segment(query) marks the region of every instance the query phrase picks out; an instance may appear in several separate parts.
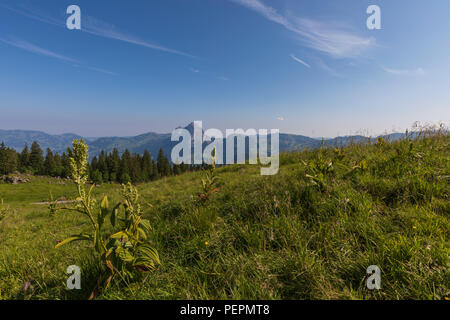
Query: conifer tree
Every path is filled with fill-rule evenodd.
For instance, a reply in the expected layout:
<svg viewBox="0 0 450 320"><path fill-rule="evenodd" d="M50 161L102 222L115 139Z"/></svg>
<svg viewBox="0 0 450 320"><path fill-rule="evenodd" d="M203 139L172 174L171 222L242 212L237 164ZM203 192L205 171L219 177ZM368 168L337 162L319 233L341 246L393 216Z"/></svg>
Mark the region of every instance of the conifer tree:
<svg viewBox="0 0 450 320"><path fill-rule="evenodd" d="M131 158L130 165L130 175L132 182L139 182L143 181L142 176L141 160L141 156L138 154L134 153Z"/></svg>
<svg viewBox="0 0 450 320"><path fill-rule="evenodd" d="M115 147L108 158L109 177L110 181L114 181L119 182L120 174L121 161L118 150Z"/></svg>
<svg viewBox="0 0 450 320"><path fill-rule="evenodd" d="M18 156L17 152L13 149L7 148L4 143L3 141L0 145L0 174L8 174L16 171L17 169L18 160Z"/></svg>
<svg viewBox="0 0 450 320"><path fill-rule="evenodd" d="M61 157L61 165L62 169L61 171L61 175L63 178L67 178L70 177L70 172L71 168L70 165L70 161L68 155L64 152Z"/></svg>
<svg viewBox="0 0 450 320"><path fill-rule="evenodd" d="M130 174L131 159L131 155L127 148L127 150L122 154L122 156L120 164L120 179L122 183L127 183L131 181Z"/></svg>
<svg viewBox="0 0 450 320"><path fill-rule="evenodd" d="M152 161L153 168L152 173L151 180L155 180L160 176L158 170L157 162L156 161Z"/></svg>
<svg viewBox="0 0 450 320"><path fill-rule="evenodd" d="M30 157L30 165L32 169L35 174L39 174L43 173L43 165L44 163L43 152L39 145L35 140L32 144L31 148Z"/></svg>
<svg viewBox="0 0 450 320"><path fill-rule="evenodd" d="M95 155L91 161L90 168L90 172L92 173L96 170L98 169L98 160L96 156Z"/></svg>
<svg viewBox="0 0 450 320"><path fill-rule="evenodd" d="M173 164L172 170L174 175L178 175L181 174L181 165L179 165Z"/></svg>
<svg viewBox="0 0 450 320"><path fill-rule="evenodd" d="M7 156L6 147L3 141L2 141L0 145L0 174L7 174Z"/></svg>
<svg viewBox="0 0 450 320"><path fill-rule="evenodd" d="M102 174L98 169L95 169L91 175L91 180L92 178L93 183L97 184L101 184L103 183L103 179Z"/></svg>
<svg viewBox="0 0 450 320"><path fill-rule="evenodd" d="M45 175L52 176L56 176L56 165L55 163L53 154L50 148L49 149L48 147L47 152L44 162L44 168L43 172Z"/></svg>
<svg viewBox="0 0 450 320"><path fill-rule="evenodd" d="M159 152L157 162L159 163L157 163L159 175L163 177L166 176L170 175L171 171L170 164L168 159L164 154L162 149L160 149Z"/></svg>
<svg viewBox="0 0 450 320"><path fill-rule="evenodd" d="M108 177L106 180L109 180L109 169L108 171L107 159L106 154L104 150L102 150L98 158L98 164L96 169L98 169L102 175L102 179ZM103 179L104 180L106 179Z"/></svg>
<svg viewBox="0 0 450 320"><path fill-rule="evenodd" d="M142 166L141 164L142 169L142 173L143 181L149 181L152 179L153 175L153 161L150 154L148 150L145 150L142 159Z"/></svg>
<svg viewBox="0 0 450 320"><path fill-rule="evenodd" d="M23 173L25 173L29 171L30 169L30 155L29 151L28 146L26 143L19 157L19 171Z"/></svg>
<svg viewBox="0 0 450 320"><path fill-rule="evenodd" d="M57 153L55 155L54 153L55 170L55 176L59 177L63 177L62 176L63 169L61 156Z"/></svg>

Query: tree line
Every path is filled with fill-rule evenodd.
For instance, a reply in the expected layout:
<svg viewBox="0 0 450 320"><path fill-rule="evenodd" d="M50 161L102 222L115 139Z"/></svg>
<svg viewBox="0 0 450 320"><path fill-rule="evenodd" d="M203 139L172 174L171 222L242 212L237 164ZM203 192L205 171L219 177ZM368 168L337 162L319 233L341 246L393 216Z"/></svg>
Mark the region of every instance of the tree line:
<svg viewBox="0 0 450 320"><path fill-rule="evenodd" d="M125 183L132 182L134 183L152 181L165 176L176 175L189 171L197 170L201 167L182 164L179 165L171 164L161 148L155 161L146 149L142 155L135 153L131 154L128 149L120 155L116 148L112 152L108 153L102 150L99 155L92 158L89 165L89 175L93 183L114 182ZM15 149L5 146L3 141L0 146L0 175L4 175L16 172L55 177L68 178L71 172L69 159L73 151L69 148L61 154L55 153L48 148L45 155L39 144L35 140L29 149L27 143L19 154Z"/></svg>

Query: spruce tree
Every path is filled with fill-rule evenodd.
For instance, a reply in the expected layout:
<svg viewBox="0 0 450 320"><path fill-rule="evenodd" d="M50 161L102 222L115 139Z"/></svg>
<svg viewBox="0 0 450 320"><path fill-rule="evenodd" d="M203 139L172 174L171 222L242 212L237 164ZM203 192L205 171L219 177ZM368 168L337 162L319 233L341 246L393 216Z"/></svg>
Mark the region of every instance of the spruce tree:
<svg viewBox="0 0 450 320"><path fill-rule="evenodd" d="M150 154L148 150L145 150L142 159L142 166L141 164L142 169L142 173L143 181L149 181L152 179L153 175L153 161Z"/></svg>
<svg viewBox="0 0 450 320"><path fill-rule="evenodd" d="M62 176L63 169L61 156L57 153L55 155L54 153L55 170L55 176L59 177L63 177Z"/></svg>
<svg viewBox="0 0 450 320"><path fill-rule="evenodd" d="M130 176L131 156L130 151L129 153L128 149L122 154L122 158L120 164L120 182L125 183L130 182L131 180Z"/></svg>
<svg viewBox="0 0 450 320"><path fill-rule="evenodd" d="M181 173L181 165L179 165L173 164L172 171L173 169L173 174L176 175L182 174Z"/></svg>
<svg viewBox="0 0 450 320"><path fill-rule="evenodd" d="M153 167L152 173L151 180L155 180L160 176L158 170L157 162L156 161L152 161Z"/></svg>
<svg viewBox="0 0 450 320"><path fill-rule="evenodd" d="M109 173L108 167L106 154L104 150L102 150L98 158L98 164L96 169L98 169L102 175L103 178L104 178L108 177L108 179L102 179L104 180L102 181L109 180Z"/></svg>
<svg viewBox="0 0 450 320"><path fill-rule="evenodd" d="M70 177L71 168L70 167L70 163L68 155L64 152L61 157L61 166L62 168L61 173L61 177L66 178Z"/></svg>
<svg viewBox="0 0 450 320"><path fill-rule="evenodd" d="M5 145L3 141L2 142L0 145L0 174L7 174L9 173L7 169L7 150Z"/></svg>
<svg viewBox="0 0 450 320"><path fill-rule="evenodd" d="M120 182L124 184L126 184L130 182L131 182L131 178L130 178L129 174L125 173L121 173L123 174L120 177Z"/></svg>
<svg viewBox="0 0 450 320"><path fill-rule="evenodd" d="M30 157L30 165L32 169L35 174L42 174L43 172L43 165L44 163L43 152L39 145L35 140L32 144L31 148Z"/></svg>
<svg viewBox="0 0 450 320"><path fill-rule="evenodd" d="M109 177L110 181L112 181L119 182L120 174L121 161L118 150L114 148L112 153L109 155L108 159Z"/></svg>
<svg viewBox="0 0 450 320"><path fill-rule="evenodd" d="M162 149L160 149L158 155L158 160L157 158L158 163L157 163L159 175L163 177L163 176L167 176L170 175L171 171L170 164L168 159L164 154Z"/></svg>
<svg viewBox="0 0 450 320"><path fill-rule="evenodd" d="M132 182L139 182L143 181L142 175L141 160L141 156L138 154L134 153L131 158L130 165L130 175Z"/></svg>
<svg viewBox="0 0 450 320"><path fill-rule="evenodd" d="M8 148L5 145L3 141L0 145L0 174L8 174L17 171L18 159L18 155L16 151L14 149Z"/></svg>
<svg viewBox="0 0 450 320"><path fill-rule="evenodd" d="M93 183L98 184L102 184L103 182L102 173L97 169L95 169L91 175L91 180L92 178Z"/></svg>
<svg viewBox="0 0 450 320"><path fill-rule="evenodd" d="M43 172L45 175L52 176L56 176L56 165L55 163L53 154L50 148L49 149L48 147L47 152L44 162L44 168Z"/></svg>
<svg viewBox="0 0 450 320"><path fill-rule="evenodd" d="M29 171L30 169L30 155L29 151L28 146L26 143L19 157L19 171L23 173L25 173Z"/></svg>
<svg viewBox="0 0 450 320"><path fill-rule="evenodd" d="M90 168L90 172L92 173L96 170L98 169L98 160L96 156L94 156L94 157L91 161Z"/></svg>

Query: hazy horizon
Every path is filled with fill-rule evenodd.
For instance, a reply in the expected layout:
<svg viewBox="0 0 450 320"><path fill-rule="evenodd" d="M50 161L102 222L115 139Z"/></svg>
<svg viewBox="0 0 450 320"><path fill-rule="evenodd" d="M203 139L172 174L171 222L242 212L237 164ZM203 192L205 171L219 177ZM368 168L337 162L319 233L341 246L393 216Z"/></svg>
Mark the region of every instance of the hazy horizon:
<svg viewBox="0 0 450 320"><path fill-rule="evenodd" d="M151 133L162 134L171 134L172 130L181 127L183 128L192 123L192 121L185 124L176 126L171 130L167 132L162 131L158 132L153 130L151 130L130 135L104 135L94 136L84 135L77 132L53 132L45 130L35 129L19 129L21 128L8 129L0 128L0 130L11 131L27 131L42 132L51 135L55 135L55 136L67 134L71 134L83 137L84 138L93 139L113 137L118 137L123 138L134 137ZM386 131L370 134L365 130L357 130L356 132L348 134L341 134L334 136L315 136L306 134L287 132L280 131L280 134L299 135L304 136L315 139L331 139L341 137L352 136L356 136L358 135L368 137L374 137L391 134L398 133L404 133L407 131L411 131L413 126L408 127L403 130L392 128L392 130L384 130ZM223 133L227 129L255 129L257 130L261 128L225 128L220 129ZM437 126L441 123L422 123L422 125L433 125ZM205 127L203 124L203 129L204 131L213 127Z"/></svg>

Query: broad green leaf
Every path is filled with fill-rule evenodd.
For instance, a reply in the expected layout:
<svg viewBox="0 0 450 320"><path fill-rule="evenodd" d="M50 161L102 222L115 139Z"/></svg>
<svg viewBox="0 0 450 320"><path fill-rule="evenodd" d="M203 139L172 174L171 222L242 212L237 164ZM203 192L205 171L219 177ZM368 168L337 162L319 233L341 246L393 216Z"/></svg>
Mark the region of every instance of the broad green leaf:
<svg viewBox="0 0 450 320"><path fill-rule="evenodd" d="M148 244L141 244L143 245L139 245L136 251L136 255L138 259L139 258L146 260L152 260L156 262L154 263L160 264L160 261L158 253L156 249L152 247Z"/></svg>
<svg viewBox="0 0 450 320"><path fill-rule="evenodd" d="M99 230L95 230L94 235L94 247L99 254L103 253L103 250L101 236Z"/></svg>
<svg viewBox="0 0 450 320"><path fill-rule="evenodd" d="M101 208L102 216L105 217L108 213L108 211L109 205L107 196L104 196L104 197L101 203Z"/></svg>
<svg viewBox="0 0 450 320"><path fill-rule="evenodd" d="M112 210L110 218L110 221L112 226L115 227L116 223L117 216L119 212L119 208L121 204L122 203L118 203Z"/></svg>
<svg viewBox="0 0 450 320"><path fill-rule="evenodd" d="M145 231L141 228L136 229L138 230L139 237L143 239L147 239L147 235Z"/></svg>
<svg viewBox="0 0 450 320"><path fill-rule="evenodd" d="M99 228L101 228L104 222L105 217L107 216L109 212L108 209L109 205L107 196L104 196L103 200L102 200L100 208L100 212L98 216L98 220Z"/></svg>
<svg viewBox="0 0 450 320"><path fill-rule="evenodd" d="M146 219L142 219L140 222L140 226L147 232L151 230L152 229L151 226L150 221Z"/></svg>
<svg viewBox="0 0 450 320"><path fill-rule="evenodd" d="M117 239L121 239L123 236L126 240L128 239L128 235L123 231L120 231L110 236L110 238Z"/></svg>
<svg viewBox="0 0 450 320"><path fill-rule="evenodd" d="M128 249L125 249L121 247L117 247L115 251L117 255L122 261L127 262L132 262L134 259L133 255L130 253Z"/></svg>
<svg viewBox="0 0 450 320"><path fill-rule="evenodd" d="M75 235L71 236L68 238L59 243L54 247L57 248L61 246L75 241L92 240L91 236L84 234L78 234L80 235Z"/></svg>

